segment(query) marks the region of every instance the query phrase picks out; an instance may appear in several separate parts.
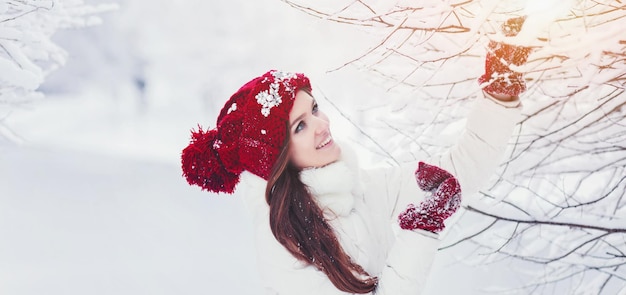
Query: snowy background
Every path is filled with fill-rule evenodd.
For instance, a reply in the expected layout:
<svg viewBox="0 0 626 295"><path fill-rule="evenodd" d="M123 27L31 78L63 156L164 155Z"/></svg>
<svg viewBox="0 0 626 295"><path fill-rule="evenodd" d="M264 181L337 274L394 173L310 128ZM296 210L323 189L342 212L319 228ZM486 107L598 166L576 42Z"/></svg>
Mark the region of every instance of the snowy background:
<svg viewBox="0 0 626 295"><path fill-rule="evenodd" d="M58 31L53 38L68 54L67 64L50 75L39 89L46 97L2 114L0 150L0 294L17 295L56 294L261 294L250 226L242 201L236 196L217 196L189 186L180 175L179 153L188 143L190 129L197 125L212 126L219 109L232 93L251 78L272 69L304 72L312 79L315 92L331 98L345 109L363 97L385 99L394 94L372 82L369 75L351 67L330 73L326 71L344 64L377 41L358 28L333 24L309 16L277 0L185 1L187 2L129 0L119 2L120 9L102 14L103 24L93 27ZM524 282L524 278L508 269L523 266L518 262L502 261L480 267L468 267L452 261L471 252L469 248L458 247L440 252L426 294L484 294L480 289L495 284L514 287ZM331 117L335 135L353 141L364 140L327 100L321 99L319 104Z"/></svg>

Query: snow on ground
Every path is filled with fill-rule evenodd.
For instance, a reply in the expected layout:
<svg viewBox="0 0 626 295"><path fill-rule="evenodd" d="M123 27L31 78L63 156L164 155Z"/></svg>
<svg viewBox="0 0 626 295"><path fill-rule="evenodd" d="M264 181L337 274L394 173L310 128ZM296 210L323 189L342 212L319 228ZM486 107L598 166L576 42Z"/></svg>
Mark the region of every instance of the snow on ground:
<svg viewBox="0 0 626 295"><path fill-rule="evenodd" d="M157 162L134 160L86 152L22 146L2 148L0 208L0 262L0 293L13 295L42 294L257 294L259 285L252 243L252 234L240 199L235 196L214 197L187 185L176 166Z"/></svg>

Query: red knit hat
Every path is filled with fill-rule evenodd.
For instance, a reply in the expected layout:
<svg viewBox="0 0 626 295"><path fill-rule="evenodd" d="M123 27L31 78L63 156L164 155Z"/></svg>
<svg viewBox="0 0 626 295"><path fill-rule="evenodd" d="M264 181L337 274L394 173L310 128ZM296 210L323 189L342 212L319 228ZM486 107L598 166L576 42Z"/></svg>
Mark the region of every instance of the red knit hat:
<svg viewBox="0 0 626 295"><path fill-rule="evenodd" d="M309 79L301 73L290 73L272 70L244 84L226 103L219 114L215 129L203 131L200 125L198 131L192 130L191 142L181 153L183 175L190 185L198 185L205 191L233 193L242 171L246 170L266 180L268 179L272 168L278 157L283 146L289 122L289 116L297 91L301 89L311 89Z"/></svg>

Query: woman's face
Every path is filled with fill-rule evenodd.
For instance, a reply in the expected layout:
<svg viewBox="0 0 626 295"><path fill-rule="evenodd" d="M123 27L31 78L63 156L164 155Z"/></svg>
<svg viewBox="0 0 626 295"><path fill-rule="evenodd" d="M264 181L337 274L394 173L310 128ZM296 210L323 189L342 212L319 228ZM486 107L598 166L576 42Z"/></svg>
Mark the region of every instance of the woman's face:
<svg viewBox="0 0 626 295"><path fill-rule="evenodd" d="M318 109L318 105L314 98L305 91L301 90L296 94L293 106L289 116L291 139L289 145L290 159L293 165L301 169L308 168L316 168L324 166L339 160L341 149L334 141L331 135L328 117Z"/></svg>

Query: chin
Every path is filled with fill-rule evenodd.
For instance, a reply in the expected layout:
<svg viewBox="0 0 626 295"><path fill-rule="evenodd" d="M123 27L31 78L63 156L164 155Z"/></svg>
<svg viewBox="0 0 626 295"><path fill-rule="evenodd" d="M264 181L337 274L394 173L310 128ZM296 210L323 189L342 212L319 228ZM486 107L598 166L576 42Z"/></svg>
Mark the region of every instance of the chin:
<svg viewBox="0 0 626 295"><path fill-rule="evenodd" d="M301 163L301 165L295 165L303 169L320 168L336 162L341 159L342 151L339 146L336 145L332 147L332 150L327 150L323 153L317 155L316 159L307 163Z"/></svg>
<svg viewBox="0 0 626 295"><path fill-rule="evenodd" d="M333 150L329 151L333 154L330 157L330 163L335 162L341 159L342 152L341 148L337 145L333 145Z"/></svg>
<svg viewBox="0 0 626 295"><path fill-rule="evenodd" d="M342 152L340 148L337 154L337 156L335 160L336 161L337 161L341 159L342 159Z"/></svg>
<svg viewBox="0 0 626 295"><path fill-rule="evenodd" d="M341 158L339 155L335 157L330 157L322 161L321 161L316 165L314 165L314 167L319 168L324 167L328 165L332 164L340 160Z"/></svg>

